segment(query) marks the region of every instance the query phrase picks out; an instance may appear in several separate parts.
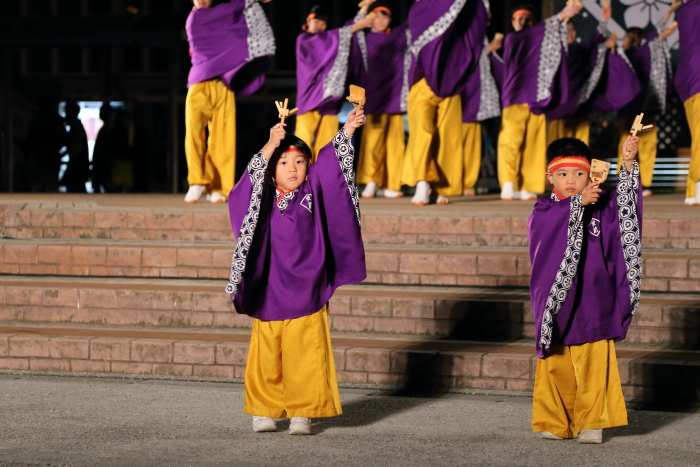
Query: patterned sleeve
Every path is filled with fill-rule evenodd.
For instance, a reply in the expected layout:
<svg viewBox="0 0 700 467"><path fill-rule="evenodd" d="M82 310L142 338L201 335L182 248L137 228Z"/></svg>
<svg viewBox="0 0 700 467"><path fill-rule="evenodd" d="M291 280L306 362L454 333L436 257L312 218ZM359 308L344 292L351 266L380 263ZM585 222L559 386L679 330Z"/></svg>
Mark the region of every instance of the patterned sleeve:
<svg viewBox="0 0 700 467"><path fill-rule="evenodd" d="M339 42L336 57L331 69L325 79L323 85L323 99L330 97L342 97L345 91L346 80L348 72L350 49L352 38L352 26L348 25L340 29L339 34Z"/></svg>
<svg viewBox="0 0 700 467"><path fill-rule="evenodd" d="M641 230L641 224L639 204L639 198L640 176L638 164L635 160L631 171L627 171L623 163L618 177L617 188L617 202L622 248L627 270L627 277L630 289L630 304L633 315L636 311L639 305L642 271Z"/></svg>
<svg viewBox="0 0 700 467"><path fill-rule="evenodd" d="M544 22L544 36L540 50L540 57L538 65L537 82L537 102L543 101L551 97L551 88L556 74L560 67L562 56L562 51L567 49L567 42L566 38L567 28L566 23L559 20L558 16L554 15Z"/></svg>
<svg viewBox="0 0 700 467"><path fill-rule="evenodd" d="M248 173L252 186L252 192L247 212L242 222L237 238L236 246L233 254L229 281L225 289L227 293L233 297L237 292L243 277L245 271L247 259L249 251L257 224L261 207L264 187L265 173L268 163L261 150L250 161L247 168Z"/></svg>
<svg viewBox="0 0 700 467"><path fill-rule="evenodd" d="M359 199L354 170L354 162L355 150L352 144L352 137L346 133L345 127L342 127L332 141L336 156L340 165L341 170L347 185L355 210L358 222L361 224L361 219L359 207Z"/></svg>

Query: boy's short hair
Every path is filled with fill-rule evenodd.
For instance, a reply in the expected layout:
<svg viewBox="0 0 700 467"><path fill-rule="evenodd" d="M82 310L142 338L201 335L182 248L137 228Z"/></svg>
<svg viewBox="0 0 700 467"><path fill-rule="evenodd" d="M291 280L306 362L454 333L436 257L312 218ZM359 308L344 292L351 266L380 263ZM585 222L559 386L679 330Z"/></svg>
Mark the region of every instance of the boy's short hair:
<svg viewBox="0 0 700 467"><path fill-rule="evenodd" d="M269 184L275 186L274 179L277 165L282 154L292 148L297 150L303 154L307 160L307 164L310 163L312 152L306 142L292 134L286 134L278 147L274 151L268 163L265 173L265 181Z"/></svg>
<svg viewBox="0 0 700 467"><path fill-rule="evenodd" d="M546 155L547 159L547 164L549 164L558 157L574 156L586 158L590 163L591 157L590 149L587 144L580 140L575 138L565 137L566 138L561 138L554 141L547 147Z"/></svg>
<svg viewBox="0 0 700 467"><path fill-rule="evenodd" d="M311 8L308 20L310 18L319 20L323 21L327 23L329 22L329 15L325 7L321 4L317 4Z"/></svg>

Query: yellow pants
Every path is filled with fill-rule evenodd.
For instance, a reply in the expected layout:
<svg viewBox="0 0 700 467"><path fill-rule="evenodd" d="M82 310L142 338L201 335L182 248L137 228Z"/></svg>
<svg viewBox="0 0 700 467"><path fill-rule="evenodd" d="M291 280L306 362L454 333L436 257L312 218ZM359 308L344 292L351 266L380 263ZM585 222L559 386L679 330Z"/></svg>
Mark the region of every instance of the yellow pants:
<svg viewBox="0 0 700 467"><path fill-rule="evenodd" d="M405 147L405 138L403 114L380 114L378 115L368 115L362 129L362 137L360 145L360 154L357 172L357 182L362 185L373 181L381 188L399 191L401 187L401 176Z"/></svg>
<svg viewBox="0 0 700 467"><path fill-rule="evenodd" d="M245 406L244 411L249 414L274 418L306 417L315 418L336 416L342 413L329 330L327 306L318 312L301 318L278 321L268 321L254 320L244 380Z"/></svg>
<svg viewBox="0 0 700 467"><path fill-rule="evenodd" d="M544 193L545 185L546 157L546 117L542 115L536 115L531 112L527 104L516 104L503 109L501 129L498 138L497 161L499 183L502 187L505 182L512 182L515 190L519 189L535 193Z"/></svg>
<svg viewBox="0 0 700 467"><path fill-rule="evenodd" d="M582 141L587 145L589 144L590 136L590 122L588 117L580 117L578 118L570 118L550 120L548 124L547 145L551 144L555 140L565 137L576 138Z"/></svg>
<svg viewBox="0 0 700 467"><path fill-rule="evenodd" d="M462 112L460 95L442 98L435 95L428 85L425 79L421 79L409 90L408 103L408 115L409 135L403 169L402 182L407 185L414 186L420 181L438 184L436 191L441 196L456 196L462 194L463 161L462 154L462 136L460 131L453 131L461 126Z"/></svg>
<svg viewBox="0 0 700 467"><path fill-rule="evenodd" d="M482 152L482 130L480 122L470 122L468 123L462 123L463 147L464 168L463 169L464 176L463 181L463 190L474 189L476 183L478 179L480 169Z"/></svg>
<svg viewBox="0 0 700 467"><path fill-rule="evenodd" d="M696 184L700 179L700 92L685 100L684 105L691 134L691 157L687 185L686 198L697 198L699 194L696 191Z"/></svg>
<svg viewBox="0 0 700 467"><path fill-rule="evenodd" d="M322 115L317 111L313 110L296 116L296 126L295 135L307 143L312 150L314 159L315 159L321 149L333 139L339 130L339 123L337 115Z"/></svg>
<svg viewBox="0 0 700 467"><path fill-rule="evenodd" d="M650 116L647 119L646 115L643 124L654 124L653 129L639 133L640 141L639 139L637 159L639 164L640 178L643 187L648 187L652 186L653 171L657 154L657 131L656 120ZM618 167L621 167L622 161L622 149L625 141L630 134L630 130L634 121L634 117L618 117L618 127L620 139L618 146Z"/></svg>
<svg viewBox="0 0 700 467"><path fill-rule="evenodd" d="M234 94L220 80L197 83L189 87L185 104L186 133L185 138L185 152L188 168L188 185L207 185L207 192L217 192L227 197L234 186L236 141L236 118ZM208 140L206 136L207 127L209 132Z"/></svg>
<svg viewBox="0 0 700 467"><path fill-rule="evenodd" d="M603 340L586 344L554 347L552 355L542 359L538 359L533 397L532 424L534 432L547 431L563 438L576 437L581 430L596 429L627 425L627 413L621 387L613 340Z"/></svg>

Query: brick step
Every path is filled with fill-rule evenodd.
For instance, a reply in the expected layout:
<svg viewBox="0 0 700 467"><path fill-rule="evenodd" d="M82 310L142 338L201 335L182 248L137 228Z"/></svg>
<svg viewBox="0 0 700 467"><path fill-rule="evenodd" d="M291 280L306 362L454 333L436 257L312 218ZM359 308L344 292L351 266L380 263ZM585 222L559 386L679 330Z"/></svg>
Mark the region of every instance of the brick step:
<svg viewBox="0 0 700 467"><path fill-rule="evenodd" d="M135 277L227 278L232 254L233 242L202 242L50 239L35 240L17 239L0 239L2 254L0 274ZM368 274L367 283L479 286L528 286L530 269L527 247L483 247L404 245L371 245L366 245ZM685 250L669 249L646 249L644 253L643 290L659 292L700 292L700 249Z"/></svg>
<svg viewBox="0 0 700 467"><path fill-rule="evenodd" d="M86 325L198 328L226 332L231 329L242 329L251 327L251 318L235 313L227 296L222 289L223 281L167 279L43 277L3 276L0 280L0 323L51 323ZM416 286L396 286L361 284L339 288L331 301L330 325L332 330L341 332L388 333L399 335L420 335L455 339L490 341L508 339L534 338L534 330L528 291L522 288L509 288ZM700 344L700 303L696 294L645 293L626 339L630 342L666 344L674 347L697 348Z"/></svg>
<svg viewBox="0 0 700 467"><path fill-rule="evenodd" d="M245 333L188 332L165 329L157 331L79 327L54 327L8 326L0 326L0 368L12 370L75 373L98 373L164 375L177 377L242 378L244 374L249 336ZM394 388L467 389L482 391L502 391L529 392L532 388L537 359L531 342L488 343L425 339L392 339L381 336L369 337L350 337L334 332L333 339L334 354L339 382L344 385L379 386ZM700 352L669 350L658 346L642 345L618 344L618 363L625 396L634 399L697 401L700 384Z"/></svg>
<svg viewBox="0 0 700 467"><path fill-rule="evenodd" d="M201 203L191 206L183 205L181 195L114 195L68 196L22 201L5 194L0 200L0 225L5 236L21 238L42 238L140 240L231 241L232 237L226 206ZM527 219L532 209L532 203L504 203L495 195L456 200L452 205L431 206L421 209L411 206L408 199L388 200L382 199L362 200L363 224L363 237L367 244L379 244L490 246L527 246ZM673 249L700 248L700 221L683 206L682 197L677 199L670 195L661 195L645 200L643 227L643 247Z"/></svg>

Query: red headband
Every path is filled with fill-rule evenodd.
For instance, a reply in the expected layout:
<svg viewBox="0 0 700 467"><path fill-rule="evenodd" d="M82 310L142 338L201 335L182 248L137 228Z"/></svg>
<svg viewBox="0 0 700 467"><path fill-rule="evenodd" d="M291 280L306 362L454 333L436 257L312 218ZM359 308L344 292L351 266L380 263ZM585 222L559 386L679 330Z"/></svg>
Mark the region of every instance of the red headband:
<svg viewBox="0 0 700 467"><path fill-rule="evenodd" d="M515 11L512 16L513 19L521 15L526 15L532 17L534 17L534 13L529 10L525 9L519 9Z"/></svg>
<svg viewBox="0 0 700 467"><path fill-rule="evenodd" d="M547 168L547 174L551 174L555 171L560 168L569 167L574 167L581 168L590 174L590 163L585 157L575 156L562 156L554 159L550 163Z"/></svg>
<svg viewBox="0 0 700 467"><path fill-rule="evenodd" d="M282 154L289 152L292 153L299 153L305 156L306 158L306 154L302 151L299 149L295 147L289 147L289 148L282 152Z"/></svg>
<svg viewBox="0 0 700 467"><path fill-rule="evenodd" d="M383 12L387 14L389 16L391 16L391 11L388 7L382 6L381 6L374 8L373 12Z"/></svg>

